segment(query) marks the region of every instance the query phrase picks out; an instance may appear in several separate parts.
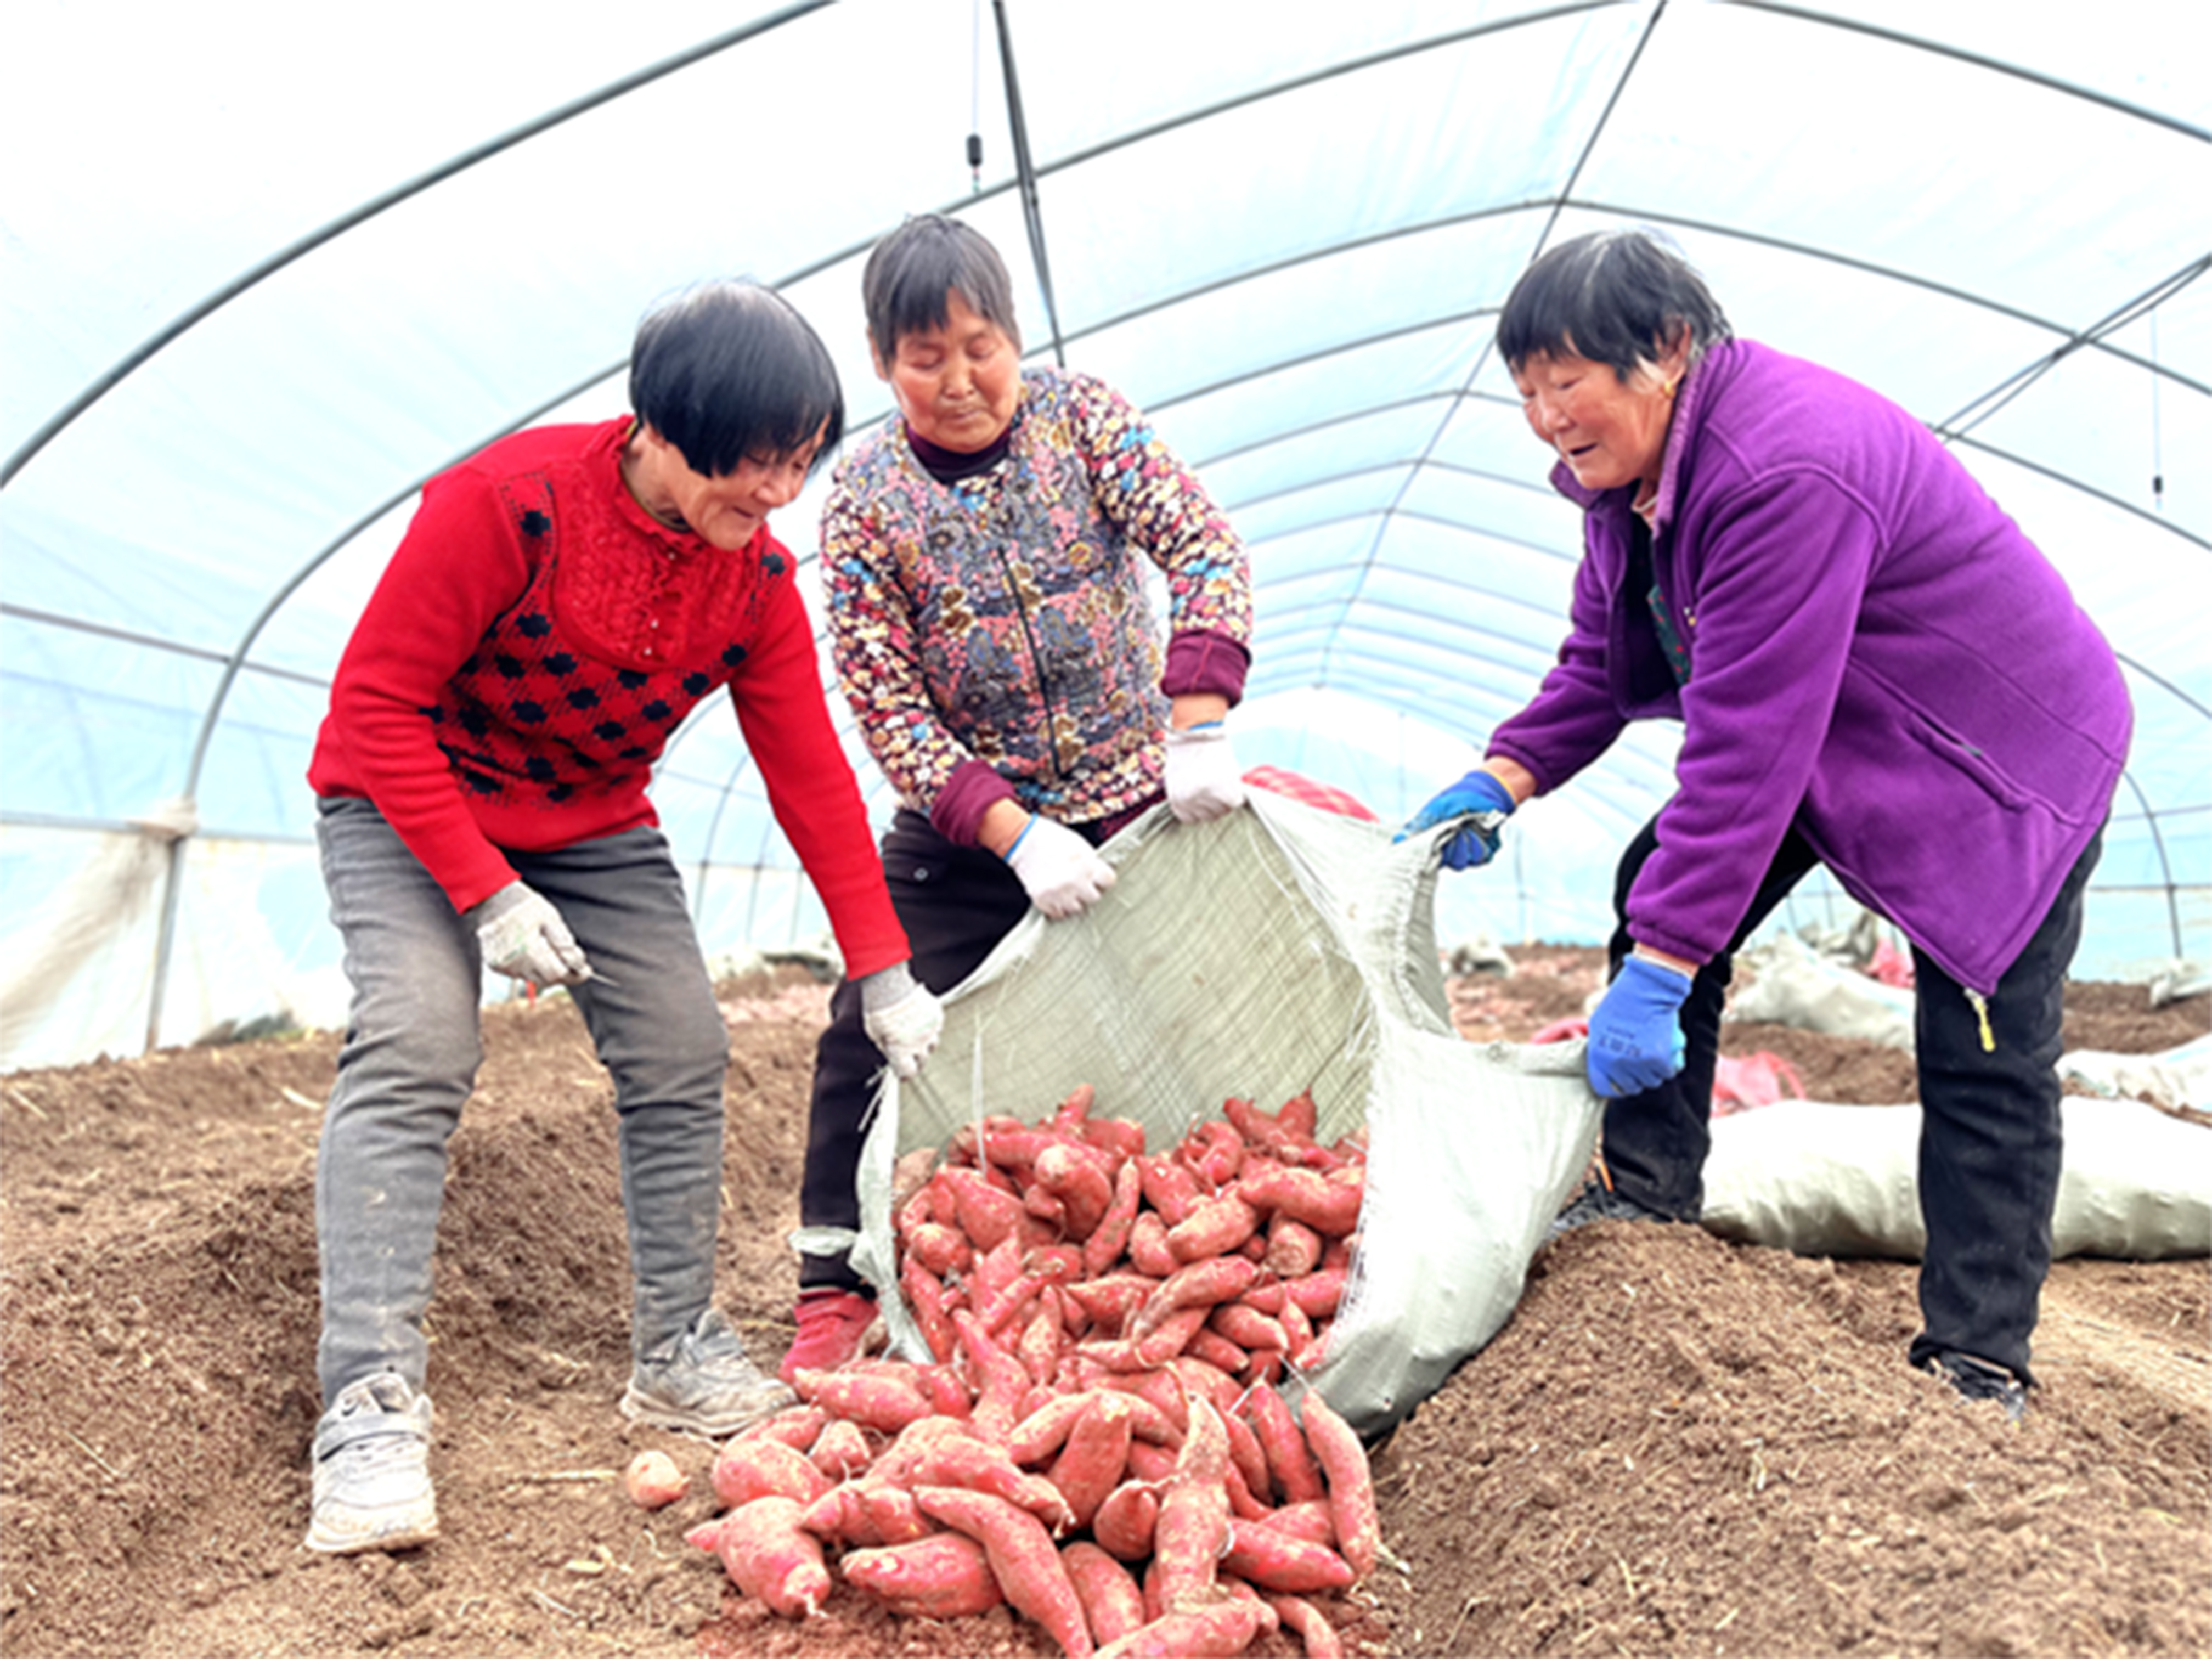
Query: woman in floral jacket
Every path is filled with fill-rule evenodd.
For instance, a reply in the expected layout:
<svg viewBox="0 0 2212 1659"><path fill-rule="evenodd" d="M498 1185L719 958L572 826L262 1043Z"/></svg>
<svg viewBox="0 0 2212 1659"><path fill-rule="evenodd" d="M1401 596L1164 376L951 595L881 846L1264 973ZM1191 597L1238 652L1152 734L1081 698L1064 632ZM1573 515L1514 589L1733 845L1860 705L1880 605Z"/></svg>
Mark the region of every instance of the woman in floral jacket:
<svg viewBox="0 0 2212 1659"><path fill-rule="evenodd" d="M1243 790L1222 721L1244 686L1251 622L1248 561L1228 521L1145 420L1109 386L1084 374L1022 366L1007 271L989 241L960 222L929 215L911 219L873 250L862 283L873 360L902 416L858 445L842 464L823 516L823 563L836 665L866 744L899 795L900 809L882 844L886 878L923 984L941 993L966 977L1033 905L1054 920L1078 915L1114 881L1097 845L1163 797L1181 821L1212 819L1243 804ZM818 1052L801 1214L805 1227L849 1233L858 1224L854 1178L872 1079L884 1062L860 1025L859 997L850 982L838 990ZM784 1370L836 1364L854 1353L875 1311L872 1294L840 1252L803 1257L798 1334ZM1164 574L1170 615L1164 650L1146 590L1152 569Z"/></svg>

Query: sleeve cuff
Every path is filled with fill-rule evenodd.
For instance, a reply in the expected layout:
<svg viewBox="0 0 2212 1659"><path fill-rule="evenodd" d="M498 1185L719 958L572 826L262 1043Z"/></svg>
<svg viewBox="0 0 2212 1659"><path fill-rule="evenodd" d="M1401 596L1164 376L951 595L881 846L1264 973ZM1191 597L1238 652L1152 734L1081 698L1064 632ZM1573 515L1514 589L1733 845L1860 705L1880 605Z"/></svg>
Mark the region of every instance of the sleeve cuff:
<svg viewBox="0 0 2212 1659"><path fill-rule="evenodd" d="M1212 630L1195 629L1175 633L1170 641L1160 688L1170 697L1194 694L1210 694L1224 696L1232 707L1241 701L1250 659L1247 647L1227 635Z"/></svg>
<svg viewBox="0 0 2212 1659"><path fill-rule="evenodd" d="M930 809L929 820L937 831L956 845L971 848L980 846L980 824L989 808L1001 799L1018 801L1015 789L986 761L972 759L959 764Z"/></svg>

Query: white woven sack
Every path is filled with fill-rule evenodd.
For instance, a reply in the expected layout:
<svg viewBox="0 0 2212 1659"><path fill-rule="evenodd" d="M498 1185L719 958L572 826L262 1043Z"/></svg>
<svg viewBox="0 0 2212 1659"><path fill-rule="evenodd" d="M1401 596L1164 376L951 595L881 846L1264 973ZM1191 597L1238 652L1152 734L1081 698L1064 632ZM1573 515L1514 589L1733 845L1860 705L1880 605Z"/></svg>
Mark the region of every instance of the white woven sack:
<svg viewBox="0 0 2212 1659"><path fill-rule="evenodd" d="M1096 1113L1137 1121L1160 1151L1237 1094L1270 1109L1310 1088L1324 1144L1365 1124L1370 1133L1367 1198L1351 1283L1323 1364L1309 1380L1348 1421L1371 1433L1399 1419L1503 1327L1522 1289L1528 1265L1588 1159L1601 1109L1583 1079L1581 1044L1475 1046L1455 1037L1447 1016L1431 915L1437 836L1395 846L1384 829L1255 789L1249 807L1205 825L1180 825L1161 808L1130 827L1103 849L1119 878L1102 902L1077 919L1052 922L1033 911L947 1000L945 1036L915 1083L884 1079L859 1177L862 1230L852 1261L878 1287L896 1347L913 1358L927 1352L898 1291L891 1212L894 1168L906 1153L942 1147L963 1122L996 1113L1036 1121L1082 1083L1097 1088Z"/></svg>
<svg viewBox="0 0 2212 1659"><path fill-rule="evenodd" d="M1906 1050L1914 1048L1915 1004L1912 991L1892 987L1820 955L1796 936L1785 933L1738 952L1736 961L1753 973L1750 983L1739 982L1729 997L1726 1017L1729 1020L1775 1023L1828 1035L1863 1039Z"/></svg>
<svg viewBox="0 0 2212 1659"><path fill-rule="evenodd" d="M1919 1259L1926 1245L1916 1184L1922 1111L1917 1105L1863 1106L1788 1101L1714 1121L1711 1152L1705 1166L1704 1225L1720 1236L1808 1255ZM2062 1103L2064 1153L2053 1224L2053 1257L2083 1255L2147 1261L2212 1255L2212 1132L2136 1102L2067 1097Z"/></svg>

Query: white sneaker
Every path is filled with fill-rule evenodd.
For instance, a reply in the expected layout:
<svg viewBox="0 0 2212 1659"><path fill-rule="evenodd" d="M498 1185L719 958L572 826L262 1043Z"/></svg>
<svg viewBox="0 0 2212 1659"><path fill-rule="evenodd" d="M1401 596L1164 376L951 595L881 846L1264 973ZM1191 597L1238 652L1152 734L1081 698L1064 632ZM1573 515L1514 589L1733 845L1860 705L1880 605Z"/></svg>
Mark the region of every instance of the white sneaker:
<svg viewBox="0 0 2212 1659"><path fill-rule="evenodd" d="M396 1549L427 1543L439 1535L434 1495L427 1465L433 1413L430 1400L395 1374L383 1371L346 1387L318 1424L313 1445L312 1520L306 1547L329 1554Z"/></svg>
<svg viewBox="0 0 2212 1659"><path fill-rule="evenodd" d="M793 1389L760 1372L746 1357L740 1337L719 1311L710 1308L667 1350L639 1359L619 1409L630 1420L720 1438L732 1434L798 1402Z"/></svg>

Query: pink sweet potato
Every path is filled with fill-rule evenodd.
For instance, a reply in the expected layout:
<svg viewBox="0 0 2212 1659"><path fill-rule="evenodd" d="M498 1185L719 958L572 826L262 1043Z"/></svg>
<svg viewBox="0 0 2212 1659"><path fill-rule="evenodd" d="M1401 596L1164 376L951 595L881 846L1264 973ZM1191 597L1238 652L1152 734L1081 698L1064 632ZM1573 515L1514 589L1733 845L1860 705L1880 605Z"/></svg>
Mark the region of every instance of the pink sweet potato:
<svg viewBox="0 0 2212 1659"><path fill-rule="evenodd" d="M1170 1252L1180 1262L1189 1263L1237 1251L1254 1237L1261 1224L1260 1212L1233 1191L1200 1200L1182 1221L1170 1228L1166 1240Z"/></svg>
<svg viewBox="0 0 2212 1659"><path fill-rule="evenodd" d="M969 1438L949 1437L934 1443L915 1462L914 1487L954 1487L987 1493L1009 1501L1031 1514L1059 1536L1073 1529L1077 1521L1061 1491L1046 1478L1021 1470L1003 1446Z"/></svg>
<svg viewBox="0 0 2212 1659"><path fill-rule="evenodd" d="M623 1479L625 1494L632 1504L641 1509L659 1509L684 1496L690 1482L666 1451L655 1449L640 1451L625 1468Z"/></svg>
<svg viewBox="0 0 2212 1659"><path fill-rule="evenodd" d="M1379 1556L1380 1535L1379 1517L1370 1467L1364 1445L1354 1431L1328 1405L1317 1391L1310 1390L1304 1398L1300 1413L1306 1438L1326 1482L1340 1552L1358 1578L1373 1571Z"/></svg>
<svg viewBox="0 0 2212 1659"><path fill-rule="evenodd" d="M1227 1548L1222 1559L1223 1567L1263 1589L1285 1593L1309 1593L1346 1589L1355 1581L1352 1568L1337 1552L1325 1545L1298 1539L1279 1529L1231 1518Z"/></svg>
<svg viewBox="0 0 2212 1659"><path fill-rule="evenodd" d="M1133 1479L1124 1482L1108 1495L1094 1515L1091 1525L1093 1539L1111 1554L1125 1562L1140 1561L1152 1555L1159 1506L1157 1482Z"/></svg>
<svg viewBox="0 0 2212 1659"><path fill-rule="evenodd" d="M1275 1611L1282 1626L1301 1637L1306 1659L1344 1659L1343 1643L1324 1613L1318 1607L1296 1596L1268 1594L1265 1598Z"/></svg>
<svg viewBox="0 0 2212 1659"><path fill-rule="evenodd" d="M901 1546L851 1551L839 1562L839 1576L890 1611L900 1615L937 1620L969 1616L985 1612L1005 1600L981 1544L964 1533L945 1530Z"/></svg>
<svg viewBox="0 0 2212 1659"><path fill-rule="evenodd" d="M833 1482L852 1479L866 1469L875 1456L863 1430L857 1425L842 1419L831 1421L806 1454L810 1462Z"/></svg>
<svg viewBox="0 0 2212 1659"><path fill-rule="evenodd" d="M1255 1599L1230 1595L1212 1603L1185 1611L1170 1611L1098 1650L1098 1659L1231 1659L1245 1652L1258 1632L1267 1609Z"/></svg>
<svg viewBox="0 0 2212 1659"><path fill-rule="evenodd" d="M802 1453L779 1441L763 1437L740 1437L727 1443L717 1455L710 1472L711 1486L722 1504L732 1510L764 1496L777 1495L792 1498L804 1507L830 1488L832 1481Z"/></svg>
<svg viewBox="0 0 2212 1659"><path fill-rule="evenodd" d="M1322 1498L1326 1492L1294 1413L1273 1386L1261 1385L1251 1389L1245 1401L1248 1419L1261 1448L1276 1488L1285 1505Z"/></svg>
<svg viewBox="0 0 2212 1659"><path fill-rule="evenodd" d="M1109 1204L1096 1226L1085 1239L1082 1245L1084 1277L1093 1279L1111 1268L1126 1249L1142 1195L1141 1169L1135 1158L1126 1159L1115 1174Z"/></svg>
<svg viewBox="0 0 2212 1659"><path fill-rule="evenodd" d="M1114 1556L1095 1543L1078 1540L1061 1547L1062 1563L1081 1604L1094 1642L1102 1645L1109 1644L1146 1623L1142 1594L1134 1578Z"/></svg>
<svg viewBox="0 0 2212 1659"><path fill-rule="evenodd" d="M1206 1603L1214 1591L1216 1568L1228 1539L1231 1512L1226 1486L1231 1459L1222 1418L1209 1401L1194 1398L1190 1408L1190 1425L1172 1475L1164 1485L1154 1538L1154 1569L1158 1575L1161 1611L1170 1613Z"/></svg>
<svg viewBox="0 0 2212 1659"><path fill-rule="evenodd" d="M1101 1503L1122 1481L1133 1436L1136 1402L1133 1397L1111 1392L1094 1392L1091 1404L1073 1425L1065 1446L1050 1468L1048 1478L1066 1502L1077 1528L1089 1527Z"/></svg>
<svg viewBox="0 0 2212 1659"><path fill-rule="evenodd" d="M729 1577L745 1594L759 1600L781 1616L797 1619L818 1612L830 1592L830 1583L819 1540L799 1526L800 1504L789 1497L764 1495L733 1509L713 1528L713 1547Z"/></svg>
<svg viewBox="0 0 2212 1659"><path fill-rule="evenodd" d="M959 1488L925 1486L916 1490L917 1504L931 1517L981 1541L1002 1593L1015 1608L1045 1628L1071 1659L1090 1659L1094 1650L1082 1605L1051 1538L1036 1517L1001 1497Z"/></svg>
<svg viewBox="0 0 2212 1659"><path fill-rule="evenodd" d="M794 1374L792 1384L803 1400L821 1406L832 1415L884 1433L895 1434L909 1424L932 1415L931 1403L914 1383L894 1375L844 1370L831 1371L801 1369Z"/></svg>

